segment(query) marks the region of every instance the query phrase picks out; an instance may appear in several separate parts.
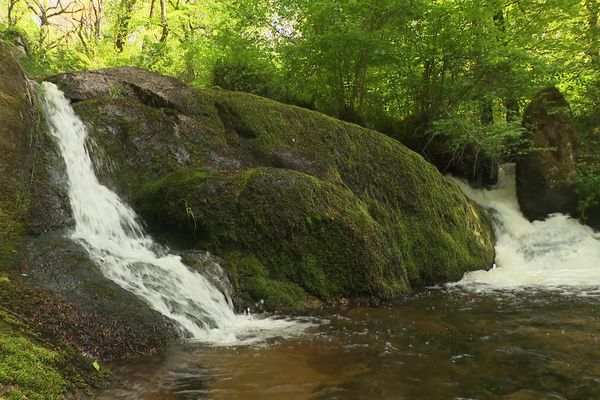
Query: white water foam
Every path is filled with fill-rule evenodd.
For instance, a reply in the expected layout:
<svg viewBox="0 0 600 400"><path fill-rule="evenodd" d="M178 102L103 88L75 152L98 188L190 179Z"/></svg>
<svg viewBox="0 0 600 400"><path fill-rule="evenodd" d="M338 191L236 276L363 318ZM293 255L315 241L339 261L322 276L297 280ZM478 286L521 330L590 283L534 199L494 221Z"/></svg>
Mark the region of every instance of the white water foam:
<svg viewBox="0 0 600 400"><path fill-rule="evenodd" d="M497 187L491 190L473 189L464 182L454 179L461 187L465 194L490 211L493 217L497 239L495 266L489 271L482 270L466 273L460 282L449 285L463 287L474 291L538 289L556 290L567 293L575 293L585 295L600 295L600 233L563 214L554 214L542 221L529 222L520 211L516 194L515 173L515 164L505 164L500 168L500 181Z"/></svg>
<svg viewBox="0 0 600 400"><path fill-rule="evenodd" d="M229 293L223 293L201 274L191 270L181 262L181 258L162 250L144 231L135 212L112 191L98 182L86 145L87 129L74 112L69 101L54 84L46 82L41 85L42 106L52 135L56 138L65 163L69 182L69 197L75 223L71 237L84 247L92 259L99 264L104 275L122 287L143 299L154 309L173 321L184 338L215 344L231 345L249 343L275 336L284 336L304 330L310 324L270 318L256 318L246 315L235 315Z"/></svg>

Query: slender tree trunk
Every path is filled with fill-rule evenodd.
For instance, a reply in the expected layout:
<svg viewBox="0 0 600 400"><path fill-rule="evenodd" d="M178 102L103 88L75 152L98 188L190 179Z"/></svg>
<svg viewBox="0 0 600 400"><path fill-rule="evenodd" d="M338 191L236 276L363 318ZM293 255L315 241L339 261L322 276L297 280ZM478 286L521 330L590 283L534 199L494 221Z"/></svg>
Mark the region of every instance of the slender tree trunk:
<svg viewBox="0 0 600 400"><path fill-rule="evenodd" d="M16 25L17 19L13 14L14 8L18 2L20 0L8 0L7 17L8 28L12 28Z"/></svg>
<svg viewBox="0 0 600 400"><path fill-rule="evenodd" d="M83 15L79 21L79 24L77 28L77 35L81 43L84 48L84 52L89 55L89 47L87 43L86 34L87 33L85 27L86 24Z"/></svg>
<svg viewBox="0 0 600 400"><path fill-rule="evenodd" d="M485 125L490 125L492 124L494 120L493 111L493 104L491 100L486 98L482 100L482 102L480 116L481 123Z"/></svg>
<svg viewBox="0 0 600 400"><path fill-rule="evenodd" d="M116 35L115 46L119 52L122 52L124 48L125 42L129 33L129 24L135 3L136 0L121 0L119 13L118 18L116 24Z"/></svg>
<svg viewBox="0 0 600 400"><path fill-rule="evenodd" d="M519 104L517 100L513 98L504 98L504 105L506 109L506 120L508 123L512 123L516 122L520 120L520 111Z"/></svg>
<svg viewBox="0 0 600 400"><path fill-rule="evenodd" d="M161 44L162 43L166 42L169 32L167 20L167 14L166 1L168 0L160 0L161 20L162 32L160 40Z"/></svg>
<svg viewBox="0 0 600 400"><path fill-rule="evenodd" d="M96 5L94 9L95 16L94 23L94 36L98 39L100 38L101 34L101 24L103 16L103 0L98 0Z"/></svg>
<svg viewBox="0 0 600 400"><path fill-rule="evenodd" d="M520 118L520 112L518 100L515 98L514 93L509 93L503 97L503 101L506 111L506 121L510 123L517 122ZM504 11L500 8L493 17L494 22L501 34L506 34L506 23L504 15ZM512 68L510 64L507 64L505 67L510 75L512 75ZM509 92L513 92L512 91L509 87ZM504 37L499 40L504 40Z"/></svg>
<svg viewBox="0 0 600 400"><path fill-rule="evenodd" d="M154 12L155 0L152 0L150 5L149 18L149 19L153 18Z"/></svg>

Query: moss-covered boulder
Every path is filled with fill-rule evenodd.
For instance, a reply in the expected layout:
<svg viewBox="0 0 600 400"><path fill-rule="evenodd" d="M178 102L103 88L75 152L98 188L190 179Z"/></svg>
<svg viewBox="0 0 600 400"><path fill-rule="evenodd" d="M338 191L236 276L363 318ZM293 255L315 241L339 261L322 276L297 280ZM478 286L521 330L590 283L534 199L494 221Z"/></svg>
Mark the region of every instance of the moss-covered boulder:
<svg viewBox="0 0 600 400"><path fill-rule="evenodd" d="M398 261L391 265L393 254L387 244L384 231L368 212L366 204L345 187L292 170L260 167L227 174L178 170L145 187L133 198L140 212L159 225L195 230L197 241L196 246L212 249L229 261L230 272L234 285L244 288L243 298L264 298L268 306L280 308L294 306L302 297L294 296L303 290L323 300L341 294L391 296L408 289L408 283ZM286 283L290 298L269 290L269 286L276 287L282 283Z"/></svg>
<svg viewBox="0 0 600 400"><path fill-rule="evenodd" d="M52 78L75 103L75 108L92 130L98 172L102 179L125 195L157 234L162 234L182 248L206 248L224 259L240 297L248 302L263 299L272 307L297 307L307 295L326 300L341 296L387 298L403 293L413 287L459 279L465 271L490 267L494 258L492 229L486 215L428 162L393 139L379 133L300 108L289 106L248 94L217 90L196 90L172 78L133 68L115 68L105 70L66 74Z"/></svg>

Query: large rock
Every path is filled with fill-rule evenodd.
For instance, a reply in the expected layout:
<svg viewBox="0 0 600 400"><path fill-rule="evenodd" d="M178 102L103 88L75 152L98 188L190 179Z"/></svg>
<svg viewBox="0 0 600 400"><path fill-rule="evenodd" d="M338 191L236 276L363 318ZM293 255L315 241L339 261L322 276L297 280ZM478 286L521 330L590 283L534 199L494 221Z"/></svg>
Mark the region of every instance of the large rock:
<svg viewBox="0 0 600 400"><path fill-rule="evenodd" d="M577 196L571 182L576 173L576 150L575 131L568 103L557 88L548 88L537 94L524 112L523 126L528 130L526 134L535 148L539 149L518 160L516 168L517 188L517 194L520 206L524 215L531 220L542 219L552 213L566 213L573 214L577 206Z"/></svg>
<svg viewBox="0 0 600 400"><path fill-rule="evenodd" d="M224 259L240 298L248 302L264 299L268 308L297 307L309 295L325 300L343 296L388 298L418 286L459 279L465 271L490 267L494 257L492 229L486 215L430 164L398 142L379 133L299 108L285 105L256 96L220 90L196 90L172 78L133 68L117 68L68 74L52 78L75 103L76 111L92 129L98 173L104 181L129 199L155 232L183 249L201 248L210 250Z"/></svg>

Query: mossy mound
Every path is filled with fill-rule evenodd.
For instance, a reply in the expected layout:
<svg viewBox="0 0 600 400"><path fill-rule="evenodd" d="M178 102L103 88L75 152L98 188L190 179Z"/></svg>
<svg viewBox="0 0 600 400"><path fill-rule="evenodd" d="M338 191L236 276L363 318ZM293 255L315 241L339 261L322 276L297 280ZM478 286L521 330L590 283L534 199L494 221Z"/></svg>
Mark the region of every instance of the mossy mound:
<svg viewBox="0 0 600 400"><path fill-rule="evenodd" d="M93 365L93 360L81 356L72 350L67 344L59 345L53 344L45 340L29 326L14 315L0 309L0 398L13 399L44 400L56 400L71 397L83 398L92 396L91 388L103 385L106 381L107 377L102 368L96 370Z"/></svg>
<svg viewBox="0 0 600 400"><path fill-rule="evenodd" d="M225 260L235 285L246 300L273 299L272 303L295 303L301 292L326 300L340 296L388 298L418 286L459 279L465 271L490 267L493 260L493 233L487 216L423 158L387 136L310 111L247 94L216 90L199 91L170 78L133 68L118 68L62 75L52 79L76 102L75 109L92 129L92 135L100 151L95 152L107 168L98 168L104 181L126 195L156 233L169 231L171 239L183 239L187 247L209 249Z"/></svg>
<svg viewBox="0 0 600 400"><path fill-rule="evenodd" d="M137 193L134 203L150 223L195 231L197 246L209 249L227 259L234 285L243 288L249 299L263 298L268 308L293 306L302 290L323 300L344 294L359 296L379 295L386 298L407 290L408 284L402 271L389 268L392 253L386 243L384 230L371 217L365 204L346 188L296 171L272 168L254 168L224 175L182 169L166 176ZM280 296L280 291L287 292L287 296ZM285 285L279 290L273 290L279 285Z"/></svg>

